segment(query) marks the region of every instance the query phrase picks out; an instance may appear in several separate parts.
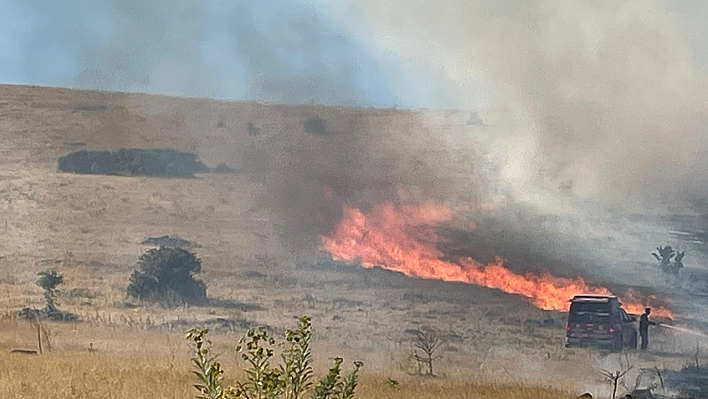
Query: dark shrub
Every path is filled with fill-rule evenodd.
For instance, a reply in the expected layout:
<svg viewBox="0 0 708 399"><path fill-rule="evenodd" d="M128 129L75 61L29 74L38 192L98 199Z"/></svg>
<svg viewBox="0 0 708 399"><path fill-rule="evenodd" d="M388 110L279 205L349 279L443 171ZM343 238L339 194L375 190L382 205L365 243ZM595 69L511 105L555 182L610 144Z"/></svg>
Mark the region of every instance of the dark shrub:
<svg viewBox="0 0 708 399"><path fill-rule="evenodd" d="M260 134L260 128L256 127L253 123L249 122L247 125L247 129L249 137L250 136L256 136Z"/></svg>
<svg viewBox="0 0 708 399"><path fill-rule="evenodd" d="M194 173L206 172L210 170L194 154L170 149L122 149L115 151L84 150L73 152L59 158L58 163L59 172L65 172L85 174L92 174L134 176L190 177L194 177Z"/></svg>
<svg viewBox="0 0 708 399"><path fill-rule="evenodd" d="M205 302L206 298L206 286L204 282L195 279L194 275L201 271L201 260L194 254L183 249L177 248L160 247L159 249L150 249L141 256L137 264L137 268L130 277L127 292L132 297L147 301L160 302L169 306L179 305L184 303L197 304Z"/></svg>
<svg viewBox="0 0 708 399"><path fill-rule="evenodd" d="M311 117L306 120L304 124L304 128L305 132L312 134L326 134L326 128L325 121L320 118L315 116L316 117Z"/></svg>

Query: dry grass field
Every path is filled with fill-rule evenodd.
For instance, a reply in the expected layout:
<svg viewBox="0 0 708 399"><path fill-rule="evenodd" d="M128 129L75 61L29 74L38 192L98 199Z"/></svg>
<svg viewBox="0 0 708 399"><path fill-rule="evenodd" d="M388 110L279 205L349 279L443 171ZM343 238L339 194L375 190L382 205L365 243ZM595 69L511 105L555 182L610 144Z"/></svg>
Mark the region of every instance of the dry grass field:
<svg viewBox="0 0 708 399"><path fill-rule="evenodd" d="M0 347L0 395L5 398L158 398L193 397L193 376L189 370L190 349L182 333L161 329L81 323L70 325L59 323L44 325L52 332L50 340L53 349L40 356L9 353L9 349L33 347L32 337L34 332L27 322L15 320L3 320ZM357 397L363 398L403 398L408 397L431 398L443 397L456 398L569 398L573 396L570 392L540 384L524 384L511 375L490 375L483 372L470 373L466 371L440 378L426 378L410 376L393 367L363 371ZM235 340L233 334L216 335L214 351L221 354L221 359L227 371L227 380L238 378L244 365L234 354L233 347ZM329 355L346 353L348 360L356 358L357 351L349 351L319 342L315 349L317 371L321 372L330 361ZM90 352L81 345L88 340L98 351Z"/></svg>
<svg viewBox="0 0 708 399"><path fill-rule="evenodd" d="M190 383L191 373L182 367L170 367L168 357L134 353L129 355L75 353L71 354L52 354L38 358L21 359L4 354L0 358L0 364L3 368L0 378L0 394L4 398L93 398L97 399L180 398L195 397ZM571 398L570 394L555 389L527 387L511 383L486 383L473 380L447 379L423 380L408 378L400 380L398 386L392 387L384 375L366 373L362 378L357 397L366 399L381 398L465 398L529 398L548 399Z"/></svg>
<svg viewBox="0 0 708 399"><path fill-rule="evenodd" d="M293 316L308 314L315 324L315 364L321 372L335 355L366 362L359 393L361 398L563 398L606 387L597 367L615 367L613 357L584 350L569 351L563 348L564 314L540 311L518 297L475 286L418 280L378 269L316 267L316 240L294 251L285 238L293 222L263 203L278 169L292 167L284 162L330 147L322 140L345 140L354 130L380 131L375 147L381 151L401 145L400 135L425 137L418 118L437 121L442 131L464 130L464 115L441 112L424 115L410 111L273 106L18 86L0 86L0 313L5 315L0 322L0 398L173 398L194 396L185 331L194 325L210 326L229 371L241 370L232 348L248 326L265 325L278 333L293 325ZM199 245L194 250L204 263L200 277L208 284L209 306L170 309L128 301L124 290L137 259L149 246L139 244L148 236L177 235ZM241 172L234 174L205 174L193 179L172 179L64 174L56 172L58 157L77 149L111 149L165 147L194 152L209 166L225 163ZM58 299L61 308L79 315L79 322L45 324L51 350L39 357L10 354L11 348L36 348L36 333L28 323L11 316L24 306L42 306L42 292L34 283L38 271L54 267L66 277ZM437 365L438 379L422 379L409 375L415 370L409 329L436 327L444 339L443 354ZM687 349L672 336L657 334L655 349L643 357L632 355L637 364L680 366ZM329 138L303 136L302 123L313 114L323 118L335 135ZM249 136L246 126L250 121L263 132ZM261 162L251 154L268 154L277 161ZM399 387L388 386L388 377L400 381ZM98 352L87 353L91 344Z"/></svg>

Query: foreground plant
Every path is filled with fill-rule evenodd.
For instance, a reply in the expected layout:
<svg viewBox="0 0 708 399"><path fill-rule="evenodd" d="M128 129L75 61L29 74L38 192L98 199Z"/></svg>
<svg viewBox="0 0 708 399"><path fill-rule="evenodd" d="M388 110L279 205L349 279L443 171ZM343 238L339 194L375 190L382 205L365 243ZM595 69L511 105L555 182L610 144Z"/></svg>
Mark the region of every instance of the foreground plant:
<svg viewBox="0 0 708 399"><path fill-rule="evenodd" d="M216 358L210 356L211 341L205 338L209 329L192 329L187 332L186 338L192 341L195 355L192 359L193 372L199 381L195 386L199 393L198 399L229 399L233 398L254 399L300 399L310 392L313 399L352 399L358 384L358 373L363 364L360 360L353 363L354 367L347 375L342 376L341 366L343 359L338 357L334 359L334 363L327 374L313 387L312 353L310 346L312 335L312 326L310 317L304 316L298 319L297 329L285 331L285 341L278 342L261 327L250 329L245 336L239 340L237 350L248 365L245 381L237 381L234 386L224 387L223 378L224 371ZM271 365L275 346L282 348L281 363L276 366Z"/></svg>

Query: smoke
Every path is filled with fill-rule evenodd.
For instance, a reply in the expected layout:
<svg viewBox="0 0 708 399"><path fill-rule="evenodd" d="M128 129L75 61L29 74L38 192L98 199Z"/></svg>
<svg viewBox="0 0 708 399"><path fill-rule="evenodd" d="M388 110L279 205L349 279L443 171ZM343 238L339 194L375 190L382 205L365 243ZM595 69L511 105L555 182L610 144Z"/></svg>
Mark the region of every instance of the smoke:
<svg viewBox="0 0 708 399"><path fill-rule="evenodd" d="M612 204L635 204L639 201L648 203L671 200L693 200L708 195L708 176L703 172L708 164L708 136L704 134L706 118L706 79L694 61L694 55L680 21L666 3L657 1L594 2L590 1L512 1L462 0L446 2L393 0L384 4L366 0L352 0L368 18L382 45L396 52L407 62L437 65L444 69L448 78L458 83L457 104L463 107L479 103L479 97L490 97L482 119L500 130L492 149L507 158L502 165L502 174L521 195L536 195L524 191L537 189L540 180L554 189L561 186L582 197ZM508 143L524 143L512 148Z"/></svg>
<svg viewBox="0 0 708 399"><path fill-rule="evenodd" d="M707 56L699 51L701 40L700 12L704 6L692 2L644 1L606 2L452 0L448 2L391 0L383 3L366 0L351 0L346 3L364 16L349 22L360 31L371 31L379 48L395 53L408 68L441 72L445 77L444 84L457 108L477 110L484 126L454 137L437 119L420 119L436 137L437 148L470 153L473 158L483 151L494 166L489 178L499 179L513 206L501 217L479 223L474 235L452 229L443 234L453 242L445 252L455 255L471 254L492 257L492 252L509 257L517 271L546 267L563 276L583 275L596 282L667 288L673 284L653 268L649 252L667 240L667 221L651 218L673 206L693 203L708 195L708 136L703 133L707 117L705 68L697 64ZM490 187L479 187L461 177L455 162L434 162L447 157L431 157L433 173L480 196ZM702 262L696 251L689 251L687 265ZM639 219L629 213L640 213L646 216Z"/></svg>
<svg viewBox="0 0 708 399"><path fill-rule="evenodd" d="M431 200L459 203L474 204L481 199L477 194L485 184L475 173L474 165L461 161L444 150L444 143L421 123L421 119L406 111L385 110L360 112L355 109L310 109L302 111L301 125L287 126L281 133L260 141L255 149L246 154L245 162L255 175L267 177L258 182L260 204L269 208L280 222L286 244L299 250L319 250L320 236L329 234L341 217L344 205L366 209L382 202L418 204ZM320 118L325 124L324 132L308 133L304 128L307 118Z"/></svg>
<svg viewBox="0 0 708 399"><path fill-rule="evenodd" d="M401 101L392 91L388 82L390 73L369 55L368 44L338 28L315 4L296 0L256 1L235 1L218 0L173 2L168 0L140 1L99 0L95 1L69 1L41 3L5 0L0 18L0 77L4 82L23 83L119 91L136 91L175 95L254 100L281 103L306 103L391 106Z"/></svg>

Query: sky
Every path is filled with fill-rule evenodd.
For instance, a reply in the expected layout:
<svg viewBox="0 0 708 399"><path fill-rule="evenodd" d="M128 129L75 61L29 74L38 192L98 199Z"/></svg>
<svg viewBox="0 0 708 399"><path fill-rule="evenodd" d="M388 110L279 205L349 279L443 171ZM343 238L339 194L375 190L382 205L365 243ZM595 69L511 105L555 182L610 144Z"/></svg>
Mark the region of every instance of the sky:
<svg viewBox="0 0 708 399"><path fill-rule="evenodd" d="M484 108L493 103L493 82L484 83L484 72L469 67L465 77L460 80L460 66L451 66L449 50L435 35L435 29L425 29L394 7L401 2L393 1L380 3L363 0L277 0L269 1L183 0L175 2L167 0L76 0L50 1L0 0L0 82L123 91L136 91L184 96L253 100L278 103L311 103L420 108ZM660 1L663 11L676 17L676 30L682 34L700 68L708 66L708 54L704 38L708 36L708 6L700 1ZM460 7L456 2L415 1L405 3L409 13L423 12L430 6L442 10ZM480 7L481 15L510 14L525 9L515 3L502 2L497 5ZM379 25L386 10L395 12L385 24L394 25L401 21L408 31L394 35L382 31ZM443 16L437 23L462 32L466 27L446 22ZM404 48L415 45L419 54L413 56ZM372 15L371 4L381 11Z"/></svg>
<svg viewBox="0 0 708 399"><path fill-rule="evenodd" d="M372 36L353 31L363 25L349 18L349 26L334 19L338 9L331 9L332 2L292 0L255 1L198 0L150 0L74 0L48 1L0 0L0 82L121 91L135 91L182 96L261 101L271 103L317 103L389 107L394 106L413 107L452 106L444 97L440 82L426 83L438 76L411 84L409 79L415 68L406 71L395 57L376 48Z"/></svg>

